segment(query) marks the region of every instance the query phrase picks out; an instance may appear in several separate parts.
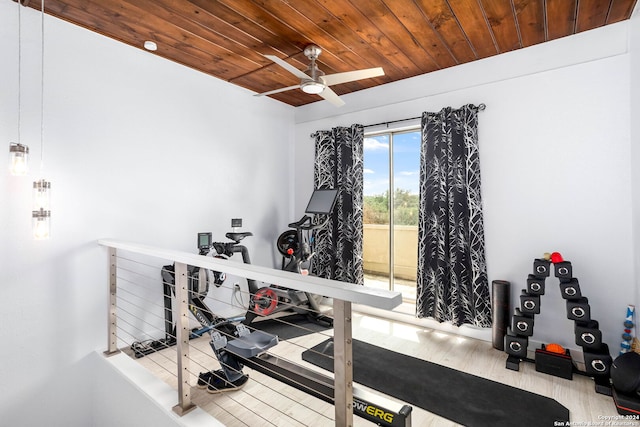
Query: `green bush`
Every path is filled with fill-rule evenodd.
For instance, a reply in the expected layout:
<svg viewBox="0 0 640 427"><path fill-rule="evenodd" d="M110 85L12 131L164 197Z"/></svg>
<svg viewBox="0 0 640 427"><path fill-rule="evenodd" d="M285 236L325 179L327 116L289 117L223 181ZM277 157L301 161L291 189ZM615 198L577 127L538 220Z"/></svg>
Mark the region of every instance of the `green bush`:
<svg viewBox="0 0 640 427"><path fill-rule="evenodd" d="M396 189L394 193L394 221L395 225L404 225L417 226L418 222L418 217L419 195L410 193L409 190ZM363 219L365 224L389 224L389 193L387 190L384 194L368 196L364 196L364 208Z"/></svg>

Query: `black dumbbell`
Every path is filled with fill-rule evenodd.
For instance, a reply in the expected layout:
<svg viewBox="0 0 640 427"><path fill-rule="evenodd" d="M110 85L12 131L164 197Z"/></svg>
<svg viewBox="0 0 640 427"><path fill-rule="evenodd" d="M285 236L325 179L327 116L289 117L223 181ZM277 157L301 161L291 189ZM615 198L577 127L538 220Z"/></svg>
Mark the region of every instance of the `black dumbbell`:
<svg viewBox="0 0 640 427"><path fill-rule="evenodd" d="M567 314L567 318L571 320L583 322L587 322L591 320L590 315L590 307L588 303L588 299L586 297L582 297L574 300L567 300L566 303Z"/></svg>
<svg viewBox="0 0 640 427"><path fill-rule="evenodd" d="M575 343L585 349L598 350L602 345L602 334L599 328L598 322L594 320L591 320L587 322L576 322L574 330L575 336Z"/></svg>
<svg viewBox="0 0 640 427"><path fill-rule="evenodd" d="M577 278L572 278L568 280L562 278L560 284L560 289L562 298L571 300L578 299L582 297L579 283Z"/></svg>
<svg viewBox="0 0 640 427"><path fill-rule="evenodd" d="M612 357L610 356L608 347L605 342L599 349L585 349L583 353L585 364L585 372L589 375L599 375L604 376L609 375L612 362Z"/></svg>
<svg viewBox="0 0 640 427"><path fill-rule="evenodd" d="M527 355L528 341L528 337L524 336L517 335L512 332L510 328L507 328L507 333L505 336L505 352L510 355L520 358L525 359Z"/></svg>
<svg viewBox="0 0 640 427"><path fill-rule="evenodd" d="M528 315L524 314L517 308L515 308L512 318L511 330L518 335L525 336L532 336L533 332L534 320L533 315Z"/></svg>
<svg viewBox="0 0 640 427"><path fill-rule="evenodd" d="M522 313L531 314L540 314L540 299L539 295L532 295L528 293L524 290L522 290L522 294L520 296L520 309Z"/></svg>
<svg viewBox="0 0 640 427"><path fill-rule="evenodd" d="M543 259L534 259L533 271L534 275L538 276L539 277L549 277L550 275L550 266L551 262L549 260Z"/></svg>
<svg viewBox="0 0 640 427"><path fill-rule="evenodd" d="M527 280L527 293L531 295L545 295L545 277L539 277L533 274L529 274Z"/></svg>
<svg viewBox="0 0 640 427"><path fill-rule="evenodd" d="M555 276L561 279L568 279L572 277L572 267L570 262L568 261L564 261L560 262L554 263L555 272Z"/></svg>

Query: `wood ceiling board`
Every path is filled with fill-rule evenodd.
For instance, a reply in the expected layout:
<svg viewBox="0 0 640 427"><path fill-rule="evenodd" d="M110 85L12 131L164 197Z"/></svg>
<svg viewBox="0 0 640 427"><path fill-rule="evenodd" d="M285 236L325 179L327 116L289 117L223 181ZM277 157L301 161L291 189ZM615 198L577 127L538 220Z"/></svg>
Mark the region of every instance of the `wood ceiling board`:
<svg viewBox="0 0 640 427"><path fill-rule="evenodd" d="M636 5L637 0L612 0L606 24L611 24L619 22L628 19L631 15Z"/></svg>
<svg viewBox="0 0 640 427"><path fill-rule="evenodd" d="M249 34L254 35L254 31L261 32L265 30L274 37L269 38L268 44L277 50L281 51L285 57L290 57L305 49L303 48L311 42L290 26L288 20L283 20L271 14L256 2L245 0L221 0L212 2L211 9L216 4L223 5L246 19L245 25L242 29ZM196 2L202 6L210 0L188 0L191 2Z"/></svg>
<svg viewBox="0 0 640 427"><path fill-rule="evenodd" d="M145 4L156 4L172 14L178 15L180 21L175 23L191 30L191 31L243 57L261 65L267 65L271 62L258 52L270 53L281 53L272 49L258 38L252 36L227 21L212 14L207 10L191 3L180 0L144 0ZM163 14L166 19L172 15ZM138 2L142 6L142 1Z"/></svg>
<svg viewBox="0 0 640 427"><path fill-rule="evenodd" d="M576 24L576 32L580 32L589 30L603 26L606 22L610 5L610 1L598 0L580 0L578 4Z"/></svg>
<svg viewBox="0 0 640 427"><path fill-rule="evenodd" d="M522 47L526 47L541 43L545 41L545 23L544 0L514 0L513 2L516 15L516 20L519 31Z"/></svg>
<svg viewBox="0 0 640 427"><path fill-rule="evenodd" d="M511 0L481 0L480 2L485 12L485 16L489 24L495 40L498 46L499 53L511 51L522 47L520 37L516 26L515 13Z"/></svg>
<svg viewBox="0 0 640 427"><path fill-rule="evenodd" d="M452 10L478 59L488 57L498 53L498 47L487 20L483 9L466 0L448 0Z"/></svg>
<svg viewBox="0 0 640 427"><path fill-rule="evenodd" d="M343 21L347 27L356 32L362 40L376 50L384 57L387 64L390 63L394 67L389 67L385 64L378 64L384 68L387 75L394 79L401 78L398 76L405 76L414 75L420 71L413 61L397 48L389 39L382 30L372 23L370 19L359 10L354 4L358 3L344 0L321 0L322 5L334 15ZM365 2L368 0L359 0Z"/></svg>
<svg viewBox="0 0 640 427"><path fill-rule="evenodd" d="M277 33L275 33L256 22L251 18L244 15L233 8L214 0L188 0L189 3L197 7L211 16L213 16L235 29L260 42L257 52L263 55L270 54L282 57L288 57L297 54L300 50L300 45L293 43L288 43L286 39ZM240 40L231 34L225 33L225 35L237 41ZM238 2L233 4L237 6Z"/></svg>
<svg viewBox="0 0 640 427"><path fill-rule="evenodd" d="M441 39L444 40L448 48L452 53L458 64L469 62L477 59L476 53L470 45L460 25L448 4L446 0L416 0L436 32L439 34Z"/></svg>
<svg viewBox="0 0 640 427"><path fill-rule="evenodd" d="M410 60L415 66L415 75L440 69L429 53L430 52L424 50L416 39L396 17L390 10L382 0L362 0L356 1L352 0L356 8L379 30L384 30L385 37L389 42L389 46L393 51L393 55L402 55Z"/></svg>
<svg viewBox="0 0 640 427"><path fill-rule="evenodd" d="M546 21L547 25L546 34L547 34L546 39L548 41L574 34L576 26L577 0L546 0Z"/></svg>
<svg viewBox="0 0 640 427"><path fill-rule="evenodd" d="M432 59L440 70L446 68L459 64L453 54L429 21L427 17L413 0L386 0L384 4L391 10L412 36L416 42L425 52L429 52Z"/></svg>

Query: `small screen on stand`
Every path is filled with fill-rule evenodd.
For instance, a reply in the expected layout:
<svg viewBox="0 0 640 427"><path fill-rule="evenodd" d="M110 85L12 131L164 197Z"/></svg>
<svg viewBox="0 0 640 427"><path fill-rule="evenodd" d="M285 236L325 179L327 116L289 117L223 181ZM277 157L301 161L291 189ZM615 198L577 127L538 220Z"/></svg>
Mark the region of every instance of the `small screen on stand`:
<svg viewBox="0 0 640 427"><path fill-rule="evenodd" d="M324 214L326 215L331 213L335 204L338 191L337 189L316 189L313 193L307 207L305 212L309 213L318 214Z"/></svg>
<svg viewBox="0 0 640 427"><path fill-rule="evenodd" d="M198 233L198 248L200 249L204 248L208 248L211 246L212 240L212 233L208 232L206 233Z"/></svg>

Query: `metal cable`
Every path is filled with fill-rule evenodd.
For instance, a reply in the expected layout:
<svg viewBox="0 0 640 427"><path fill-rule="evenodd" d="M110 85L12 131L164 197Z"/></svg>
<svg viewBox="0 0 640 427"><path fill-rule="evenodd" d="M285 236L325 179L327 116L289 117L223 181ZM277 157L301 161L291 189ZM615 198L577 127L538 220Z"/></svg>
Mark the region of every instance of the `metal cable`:
<svg viewBox="0 0 640 427"><path fill-rule="evenodd" d="M137 294L133 288L127 289L123 287L118 287L124 294L117 293L117 297L120 302L118 309L133 319L136 319L147 325L159 330L156 326L123 307L124 303L128 304L136 310L151 314L155 318L163 318L165 324L169 321L157 313L147 309L142 305L147 303L154 307L161 307L163 310L167 308L155 303L149 299ZM127 273L131 273L139 278L148 279L155 281L159 279L134 270L134 266L120 266L119 264L118 268ZM274 318L274 320L283 324L301 329L306 333L318 333L324 336L330 337L332 336L322 332L316 332L310 329L295 324L282 319ZM143 285L139 282L134 281L134 278L126 278L119 274L117 279L136 286L141 289L153 291L152 285ZM262 387L265 387L292 402L297 403L297 401L270 386L256 378L252 379ZM240 293L242 304L244 302L243 294L248 294L251 298L251 293L235 287L229 286L225 286L227 290L233 291L232 298L235 297L237 303L237 293ZM226 397L234 401L255 415L261 418L270 424L274 424L238 401L229 393L221 393ZM177 371L177 361L166 356L164 350L170 350L167 348L150 348L154 354L159 352L163 358L172 364L176 364ZM151 336L149 332L146 332L120 315L118 319L135 330L140 332L147 336ZM204 351L196 345L190 345L191 348L221 365L220 361L208 352ZM233 301L230 303L214 297L208 293L202 298L203 302L206 300L221 303L233 307ZM261 398L243 390L239 390L255 399L263 404L273 406ZM171 372L152 357L151 361L172 374L172 376L177 377L177 373ZM324 414L307 406L305 408L324 418L331 419ZM293 422L305 425L294 418L293 418L285 412L277 410ZM196 365L206 369L204 365L190 356L189 360ZM283 302L279 302L280 306L285 306L292 309L298 305ZM120 331L135 339L131 331L125 331L122 327L117 327ZM288 341L288 343L302 349L311 350L295 342ZM228 413L242 423L235 415L218 405L220 409ZM313 310L310 306L307 311L317 314L322 314L321 312ZM218 318L211 310L202 309L210 314L214 318ZM226 336L233 339L238 338L230 334L219 331ZM256 313L249 307L242 307L244 311ZM199 292L189 289L190 294L200 296ZM199 377L195 372L189 370L187 374ZM297 383L297 386L303 389L308 388L303 384ZM142 303L133 302L133 298L141 300ZM249 330L257 330L254 326L249 326ZM171 337L175 339L175 335L167 334ZM120 342L127 342L119 337ZM136 263L136 261L126 259L129 261ZM132 298L125 297L129 294ZM332 396L324 396L330 399ZM145 265L143 262L139 264ZM229 366L224 367L231 368Z"/></svg>

